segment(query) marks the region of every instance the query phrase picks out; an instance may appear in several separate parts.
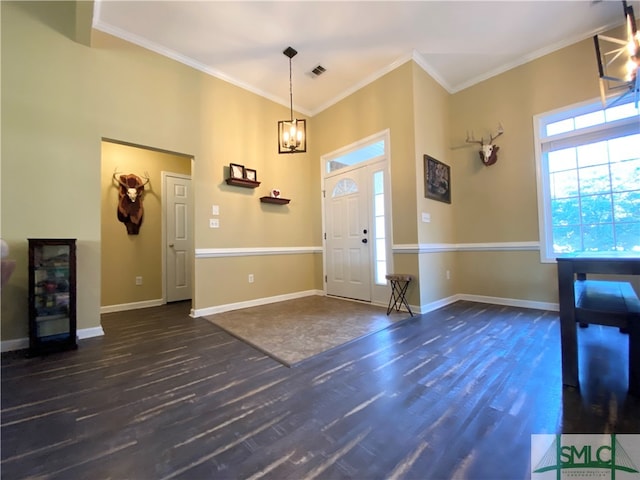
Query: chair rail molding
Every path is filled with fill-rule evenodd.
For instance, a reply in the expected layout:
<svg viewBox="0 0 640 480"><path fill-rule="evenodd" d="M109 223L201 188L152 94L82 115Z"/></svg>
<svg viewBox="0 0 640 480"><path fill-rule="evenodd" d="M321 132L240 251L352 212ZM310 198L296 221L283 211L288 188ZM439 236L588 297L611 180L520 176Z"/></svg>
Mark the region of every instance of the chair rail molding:
<svg viewBox="0 0 640 480"><path fill-rule="evenodd" d="M204 248L195 250L195 258L211 258L226 257L249 256L274 255L299 254L316 254L324 252L322 247L308 246L310 247L260 247L238 248Z"/></svg>
<svg viewBox="0 0 640 480"><path fill-rule="evenodd" d="M392 248L393 253L404 254L416 254L444 252L471 251L540 251L540 241L525 241L523 242L498 242L476 243L462 243L458 244L442 243L408 244L394 244Z"/></svg>

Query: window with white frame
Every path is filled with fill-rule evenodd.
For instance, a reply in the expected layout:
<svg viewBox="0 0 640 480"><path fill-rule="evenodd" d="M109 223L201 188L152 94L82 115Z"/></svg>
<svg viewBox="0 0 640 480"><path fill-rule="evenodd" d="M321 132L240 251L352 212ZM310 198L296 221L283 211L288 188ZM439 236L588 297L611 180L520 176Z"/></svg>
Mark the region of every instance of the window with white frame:
<svg viewBox="0 0 640 480"><path fill-rule="evenodd" d="M598 103L569 108L535 117L536 151L541 257L542 262L551 262L564 253L583 252L640 252L640 117L638 107L630 100L607 108Z"/></svg>

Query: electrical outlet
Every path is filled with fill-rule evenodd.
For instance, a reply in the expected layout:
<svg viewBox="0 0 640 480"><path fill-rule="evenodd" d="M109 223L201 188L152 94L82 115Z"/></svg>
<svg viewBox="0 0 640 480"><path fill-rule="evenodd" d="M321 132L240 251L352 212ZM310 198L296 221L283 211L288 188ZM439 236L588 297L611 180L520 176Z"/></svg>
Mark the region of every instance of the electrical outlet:
<svg viewBox="0 0 640 480"><path fill-rule="evenodd" d="M248 277L248 281L249 283L253 283L254 281L254 276L253 274L249 274Z"/></svg>
<svg viewBox="0 0 640 480"><path fill-rule="evenodd" d="M449 280L450 280L451 276L450 274L450 270L446 270L446 279Z"/></svg>
<svg viewBox="0 0 640 480"><path fill-rule="evenodd" d="M143 284L143 280L142 276L136 276L135 279L135 284L138 285L138 286Z"/></svg>
<svg viewBox="0 0 640 480"><path fill-rule="evenodd" d="M211 218L209 224L210 228L219 228L219 219L215 218Z"/></svg>

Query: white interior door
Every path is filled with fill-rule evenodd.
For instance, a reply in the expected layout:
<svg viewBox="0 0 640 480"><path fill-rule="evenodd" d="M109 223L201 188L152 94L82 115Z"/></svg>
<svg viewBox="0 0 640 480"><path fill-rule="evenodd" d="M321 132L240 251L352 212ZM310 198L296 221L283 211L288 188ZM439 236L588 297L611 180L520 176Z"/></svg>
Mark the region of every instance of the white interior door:
<svg viewBox="0 0 640 480"><path fill-rule="evenodd" d="M325 181L326 247L327 294L367 301L371 301L371 270L369 210L369 193L366 168L357 168L344 173L329 177Z"/></svg>
<svg viewBox="0 0 640 480"><path fill-rule="evenodd" d="M193 200L190 177L178 174L166 173L164 177L166 245L165 263L166 267L165 288L167 302L192 299L192 265L193 239L192 204Z"/></svg>

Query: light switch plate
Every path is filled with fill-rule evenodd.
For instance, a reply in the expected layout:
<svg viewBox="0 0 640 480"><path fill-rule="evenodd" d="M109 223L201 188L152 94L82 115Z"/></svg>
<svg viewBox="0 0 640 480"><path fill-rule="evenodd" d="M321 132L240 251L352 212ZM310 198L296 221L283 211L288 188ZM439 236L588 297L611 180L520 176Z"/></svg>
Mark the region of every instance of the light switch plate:
<svg viewBox="0 0 640 480"><path fill-rule="evenodd" d="M219 205L212 205L212 215L219 215Z"/></svg>
<svg viewBox="0 0 640 480"><path fill-rule="evenodd" d="M422 212L422 222L426 223L430 223L431 219L430 213Z"/></svg>

